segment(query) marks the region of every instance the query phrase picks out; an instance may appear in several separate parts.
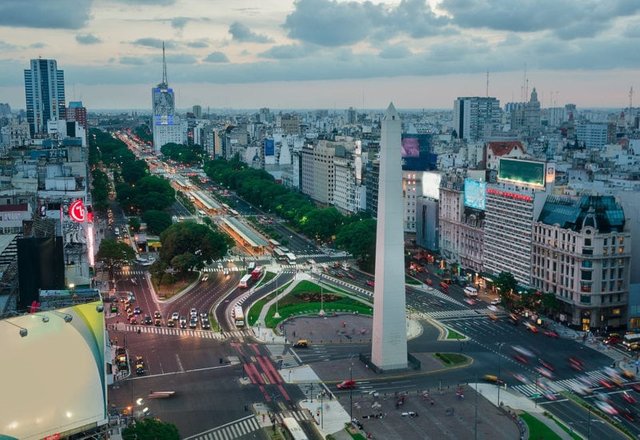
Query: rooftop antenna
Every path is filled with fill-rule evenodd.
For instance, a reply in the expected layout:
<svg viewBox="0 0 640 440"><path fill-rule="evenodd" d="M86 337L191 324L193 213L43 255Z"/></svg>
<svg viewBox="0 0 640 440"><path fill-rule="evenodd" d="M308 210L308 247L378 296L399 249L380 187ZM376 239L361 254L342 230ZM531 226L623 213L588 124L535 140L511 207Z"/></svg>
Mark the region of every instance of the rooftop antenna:
<svg viewBox="0 0 640 440"><path fill-rule="evenodd" d="M628 94L629 98L629 113L630 115L633 107L633 86L631 86Z"/></svg>
<svg viewBox="0 0 640 440"><path fill-rule="evenodd" d="M165 53L165 45L164 40L162 46L163 67L163 71L162 82L164 85L168 85L167 76L166 60Z"/></svg>
<svg viewBox="0 0 640 440"><path fill-rule="evenodd" d="M487 70L486 75L486 97L489 97L489 70Z"/></svg>

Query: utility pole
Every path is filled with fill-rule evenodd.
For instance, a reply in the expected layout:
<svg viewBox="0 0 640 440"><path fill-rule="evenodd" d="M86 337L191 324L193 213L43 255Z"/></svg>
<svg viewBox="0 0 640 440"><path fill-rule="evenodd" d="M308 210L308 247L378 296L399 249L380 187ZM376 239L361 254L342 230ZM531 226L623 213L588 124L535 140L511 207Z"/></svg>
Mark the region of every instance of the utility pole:
<svg viewBox="0 0 640 440"><path fill-rule="evenodd" d="M476 377L475 392L475 406L474 427L474 440L477 440L478 436L478 383L479 379L480 378Z"/></svg>
<svg viewBox="0 0 640 440"><path fill-rule="evenodd" d="M503 342L502 342L498 344L498 376L496 382L496 383L498 387L497 400L497 405L499 409L501 407L500 400L500 392L501 386L500 382L501 368L501 350L505 343Z"/></svg>

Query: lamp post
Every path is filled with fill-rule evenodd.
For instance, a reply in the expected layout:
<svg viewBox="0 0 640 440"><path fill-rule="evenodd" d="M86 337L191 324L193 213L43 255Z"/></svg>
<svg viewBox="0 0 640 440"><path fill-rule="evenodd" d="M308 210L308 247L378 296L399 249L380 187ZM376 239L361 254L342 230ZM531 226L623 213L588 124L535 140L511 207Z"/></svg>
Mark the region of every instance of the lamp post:
<svg viewBox="0 0 640 440"><path fill-rule="evenodd" d="M501 350L505 343L503 342L502 342L498 344L498 376L496 382L496 383L498 387L497 400L497 405L499 409L500 407L500 391L501 387L500 383L501 367Z"/></svg>
<svg viewBox="0 0 640 440"><path fill-rule="evenodd" d="M319 282L321 289L321 308L319 312L319 316L321 316L321 317L325 315L325 313L323 305L324 305L323 300L323 291L322 278L322 274L320 274L319 277Z"/></svg>
<svg viewBox="0 0 640 440"><path fill-rule="evenodd" d="M475 392L475 406L474 427L474 440L477 440L478 432L478 383L479 379L480 378L476 377Z"/></svg>
<svg viewBox="0 0 640 440"><path fill-rule="evenodd" d="M353 387L350 387L349 391L350 405L350 421L353 420L353 402L352 395ZM353 366L353 361L350 366L350 380L352 384L353 382L353 376L352 372Z"/></svg>
<svg viewBox="0 0 640 440"><path fill-rule="evenodd" d="M281 318L281 317L278 310L279 292L278 289L278 276L275 277L276 285L276 310L273 317L275 318L273 319L277 319Z"/></svg>

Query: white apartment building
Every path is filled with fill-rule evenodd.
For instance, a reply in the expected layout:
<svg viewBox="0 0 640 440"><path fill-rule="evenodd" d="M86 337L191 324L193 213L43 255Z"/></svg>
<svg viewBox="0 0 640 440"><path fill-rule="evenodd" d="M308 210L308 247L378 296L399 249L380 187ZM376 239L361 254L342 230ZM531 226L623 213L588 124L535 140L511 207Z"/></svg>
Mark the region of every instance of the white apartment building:
<svg viewBox="0 0 640 440"><path fill-rule="evenodd" d="M622 208L612 196L585 196L579 197L549 196L538 219L533 225L532 270L532 285L540 291L554 293L562 305L560 318L575 327L585 331L626 325L629 292L631 249L631 234L625 226L625 216Z"/></svg>

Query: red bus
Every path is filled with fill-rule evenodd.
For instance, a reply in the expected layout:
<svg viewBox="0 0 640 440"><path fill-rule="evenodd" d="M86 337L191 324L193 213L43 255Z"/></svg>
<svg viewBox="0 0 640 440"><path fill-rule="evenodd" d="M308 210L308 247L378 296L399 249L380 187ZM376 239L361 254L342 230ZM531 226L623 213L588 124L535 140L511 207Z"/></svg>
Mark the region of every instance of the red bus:
<svg viewBox="0 0 640 440"><path fill-rule="evenodd" d="M251 272L251 276L254 281L256 281L260 279L264 271L264 267L263 266L259 266L252 270Z"/></svg>

